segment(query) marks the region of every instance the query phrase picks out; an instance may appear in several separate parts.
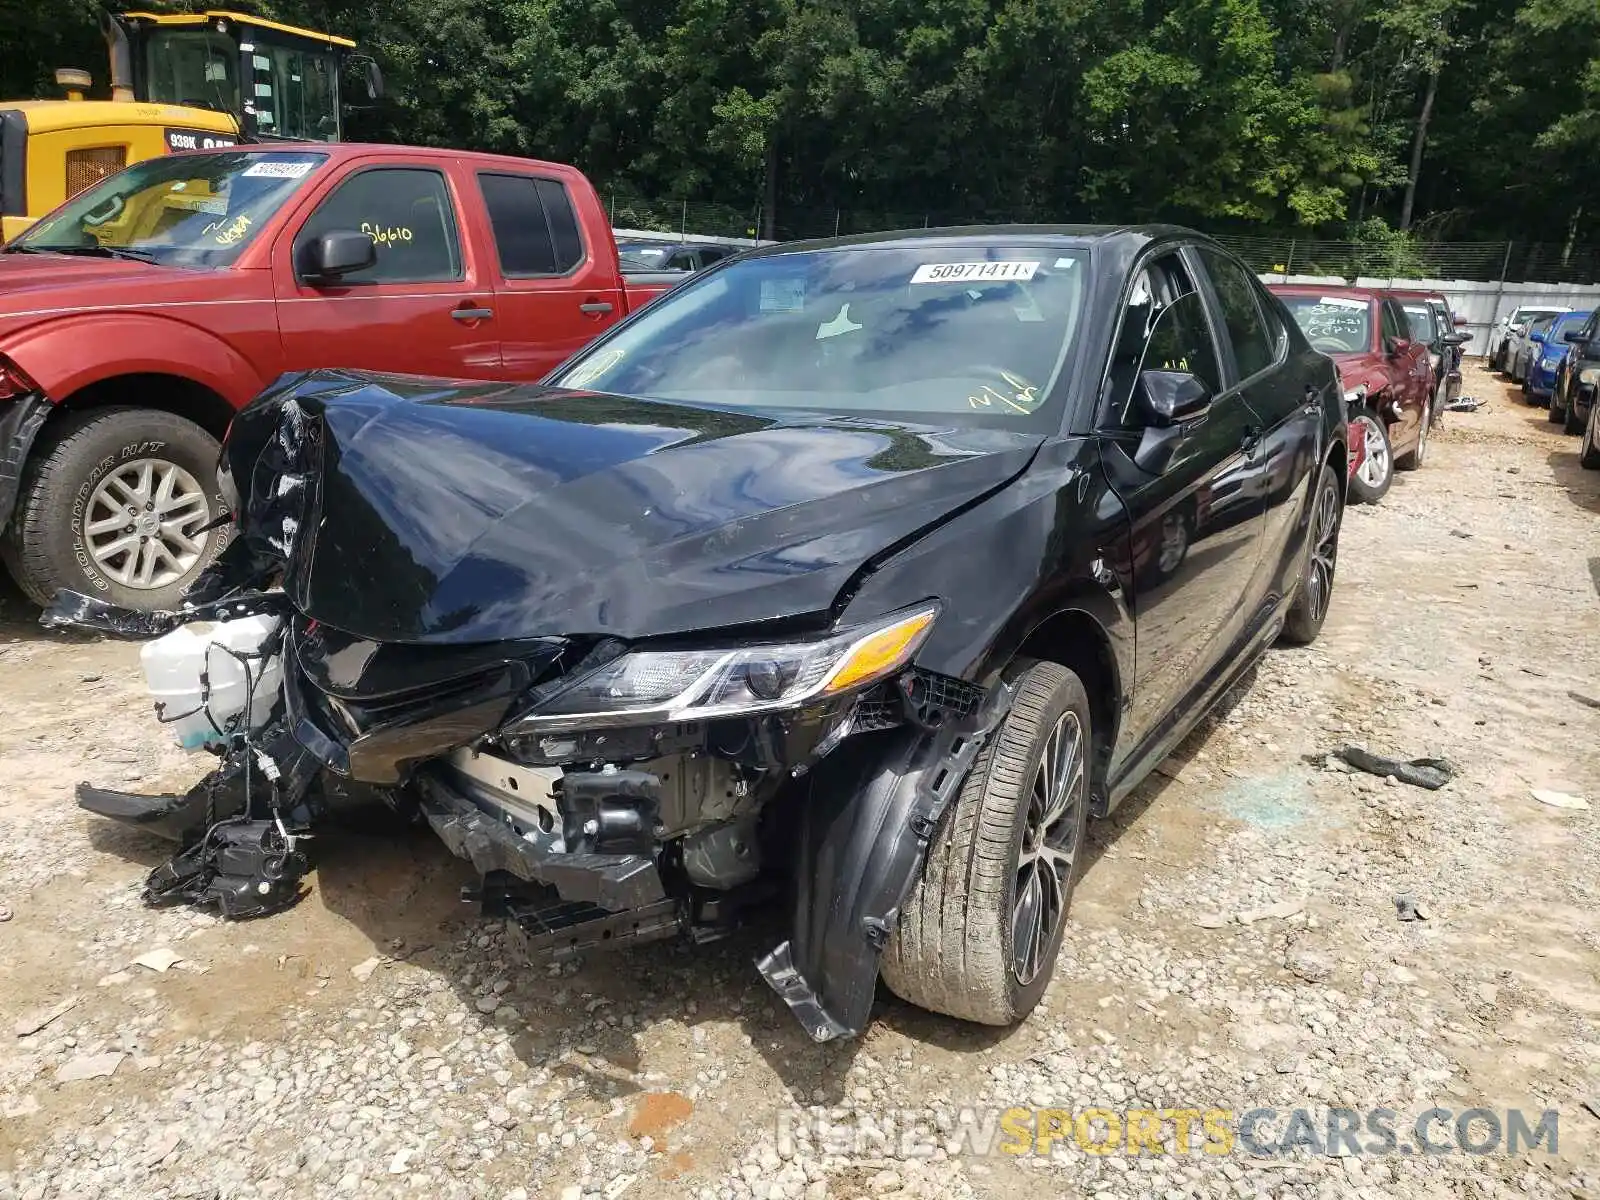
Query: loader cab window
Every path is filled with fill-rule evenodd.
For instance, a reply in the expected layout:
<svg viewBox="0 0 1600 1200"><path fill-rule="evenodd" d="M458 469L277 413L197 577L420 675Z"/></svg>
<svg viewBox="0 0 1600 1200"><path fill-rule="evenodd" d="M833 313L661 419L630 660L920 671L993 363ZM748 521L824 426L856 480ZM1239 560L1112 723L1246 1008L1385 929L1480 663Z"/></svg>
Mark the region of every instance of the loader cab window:
<svg viewBox="0 0 1600 1200"><path fill-rule="evenodd" d="M241 108L238 43L228 37L211 31L160 31L148 36L145 58L146 89L151 102L186 106L237 115Z"/></svg>
<svg viewBox="0 0 1600 1200"><path fill-rule="evenodd" d="M258 137L318 141L337 141L340 136L337 65L332 54L261 42L259 36L252 49L244 55L248 67L246 111L253 114Z"/></svg>

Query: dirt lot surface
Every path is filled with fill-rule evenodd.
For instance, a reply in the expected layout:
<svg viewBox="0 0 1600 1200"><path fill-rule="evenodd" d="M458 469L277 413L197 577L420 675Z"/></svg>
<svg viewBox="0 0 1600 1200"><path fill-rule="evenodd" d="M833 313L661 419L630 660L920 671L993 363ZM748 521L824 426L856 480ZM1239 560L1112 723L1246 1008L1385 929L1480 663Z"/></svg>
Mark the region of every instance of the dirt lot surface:
<svg viewBox="0 0 1600 1200"><path fill-rule="evenodd" d="M457 894L469 875L430 836L341 833L320 840L311 894L291 912L245 924L139 904L139 882L166 849L77 811L73 783L183 787L206 767L170 744L141 695L136 646L43 634L13 591L0 609L0 1197L386 1195L523 1197L776 1196L1392 1197L1600 1197L1600 473L1579 471L1575 445L1486 374L1469 370L1467 392L1491 398L1488 410L1450 416L1422 472L1400 476L1383 504L1348 513L1332 616L1315 648L1276 651L1112 820L1098 826L1048 1002L1014 1031L963 1028L883 997L869 1033L850 1045L812 1046L751 967L770 931L703 948L654 946L552 970L524 970ZM1247 1151L1088 1154L1069 1136L1050 1155L954 1154L934 1126L1012 1107L1278 1110L1256 1133L1262 1143L1299 1107L1323 1130L1329 1108L1394 1109L1398 1149L1358 1155L1343 1141L1268 1158ZM1558 1111L1558 1152L1412 1154L1414 1117L1430 1108ZM1349 742L1400 757L1444 756L1458 774L1432 792L1307 760ZM183 960L160 972L133 960L165 948ZM1535 789L1586 799L1592 808L1552 807ZM1400 920L1395 897L1411 897L1427 920Z"/></svg>

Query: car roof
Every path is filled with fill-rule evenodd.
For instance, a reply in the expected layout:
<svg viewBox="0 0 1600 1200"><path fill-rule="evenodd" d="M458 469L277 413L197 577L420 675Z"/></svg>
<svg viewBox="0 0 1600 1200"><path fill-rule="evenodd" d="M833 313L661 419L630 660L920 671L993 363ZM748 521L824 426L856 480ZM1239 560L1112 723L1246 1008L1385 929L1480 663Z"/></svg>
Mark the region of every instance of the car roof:
<svg viewBox="0 0 1600 1200"><path fill-rule="evenodd" d="M841 248L880 248L906 249L945 245L956 248L1001 244L1018 240L1059 242L1076 245L1103 245L1131 254L1152 243L1179 238L1219 245L1195 230L1173 225L1008 224L900 230L780 243L745 253L748 258Z"/></svg>
<svg viewBox="0 0 1600 1200"><path fill-rule="evenodd" d="M1383 298L1384 293L1377 289L1340 285L1323 287L1311 284L1278 284L1268 284L1270 291L1277 295L1294 296L1326 296L1375 302Z"/></svg>
<svg viewBox="0 0 1600 1200"><path fill-rule="evenodd" d="M382 155L393 155L412 160L433 161L461 160L477 165L511 167L523 170L536 167L541 172L568 177L580 175L577 169L569 165L524 157L446 148L377 143L275 140L268 142L250 142L231 147L179 152L185 155L250 152L269 153L314 152L327 155L331 163Z"/></svg>
<svg viewBox="0 0 1600 1200"><path fill-rule="evenodd" d="M1448 306L1448 299L1444 294L1436 290L1406 289L1385 289L1384 294L1403 300L1415 300L1438 301Z"/></svg>

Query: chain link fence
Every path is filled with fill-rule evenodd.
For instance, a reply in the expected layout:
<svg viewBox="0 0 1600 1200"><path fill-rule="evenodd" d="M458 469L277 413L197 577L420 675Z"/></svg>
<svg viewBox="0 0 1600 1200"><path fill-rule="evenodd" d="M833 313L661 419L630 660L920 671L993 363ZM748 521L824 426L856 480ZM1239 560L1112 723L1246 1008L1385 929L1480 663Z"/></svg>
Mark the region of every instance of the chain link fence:
<svg viewBox="0 0 1600 1200"><path fill-rule="evenodd" d="M1259 273L1333 277L1505 281L1584 284L1600 282L1600 246L1523 241L1471 242L1425 241L1401 235L1366 242L1294 236L1248 236L1217 234L1219 239ZM788 207L780 209L773 233L779 241L931 227L1049 221L1052 216L1035 211L995 209L978 212L860 210L835 207ZM694 235L744 239L762 236L764 215L759 204L649 199L617 191L602 192L615 227L679 236Z"/></svg>

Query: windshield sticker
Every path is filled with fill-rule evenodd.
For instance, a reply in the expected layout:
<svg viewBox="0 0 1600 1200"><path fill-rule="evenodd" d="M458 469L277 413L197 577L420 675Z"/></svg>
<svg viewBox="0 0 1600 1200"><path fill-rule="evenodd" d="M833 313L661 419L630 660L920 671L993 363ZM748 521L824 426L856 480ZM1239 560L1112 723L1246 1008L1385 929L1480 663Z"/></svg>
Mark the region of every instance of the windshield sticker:
<svg viewBox="0 0 1600 1200"><path fill-rule="evenodd" d="M1031 280L1040 265L1039 261L985 261L979 262L923 264L917 268L910 280L911 284L960 283L978 280Z"/></svg>
<svg viewBox="0 0 1600 1200"><path fill-rule="evenodd" d="M413 241L413 231L408 227L390 227L374 226L370 222L362 221L359 226L360 232L369 235L377 245L381 246Z"/></svg>
<svg viewBox="0 0 1600 1200"><path fill-rule="evenodd" d="M1075 267L1078 261L1075 257L1062 257L1055 260L1054 265L1054 269L1071 269Z"/></svg>
<svg viewBox="0 0 1600 1200"><path fill-rule="evenodd" d="M1368 307L1368 302L1363 300L1339 297L1324 297L1319 298L1320 305L1364 312Z"/></svg>
<svg viewBox="0 0 1600 1200"><path fill-rule="evenodd" d="M561 384L572 389L586 387L622 361L626 352L618 347L598 353L588 361L579 364Z"/></svg>
<svg viewBox="0 0 1600 1200"><path fill-rule="evenodd" d="M1018 376L1006 371L1000 371L1001 377L1014 391L1009 395L987 384L976 393L968 397L970 407L981 411L993 409L996 404L1024 414L1032 413L1039 403L1037 387Z"/></svg>
<svg viewBox="0 0 1600 1200"><path fill-rule="evenodd" d="M863 329L864 325L852 321L849 316L849 303L845 303L833 319L819 325L814 339L818 341Z"/></svg>
<svg viewBox="0 0 1600 1200"><path fill-rule="evenodd" d="M799 312L804 308L805 282L802 278L792 279L767 279L761 281L759 306L760 312Z"/></svg>
<svg viewBox="0 0 1600 1200"><path fill-rule="evenodd" d="M181 211L202 212L212 215L225 216L228 211L226 198L197 195L168 195L164 201L165 207Z"/></svg>
<svg viewBox="0 0 1600 1200"><path fill-rule="evenodd" d="M298 179L308 174L318 164L310 161L292 161L288 162L263 162L252 165L240 173L244 177L256 177Z"/></svg>

